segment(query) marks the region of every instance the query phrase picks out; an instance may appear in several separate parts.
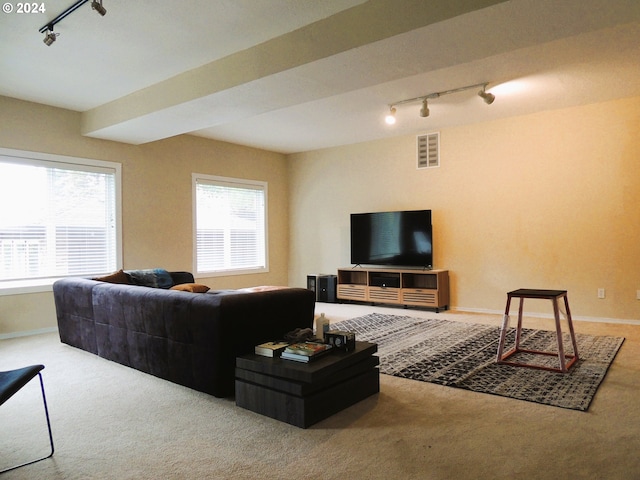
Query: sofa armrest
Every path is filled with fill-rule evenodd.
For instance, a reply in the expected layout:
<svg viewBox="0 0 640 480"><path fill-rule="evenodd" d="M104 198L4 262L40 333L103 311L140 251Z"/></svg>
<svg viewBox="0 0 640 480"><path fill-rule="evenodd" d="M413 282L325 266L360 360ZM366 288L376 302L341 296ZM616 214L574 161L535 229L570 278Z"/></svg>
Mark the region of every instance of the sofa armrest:
<svg viewBox="0 0 640 480"><path fill-rule="evenodd" d="M284 339L285 334L299 328L312 328L314 319L315 295L312 291L300 288L287 288L262 292L244 293L223 296L220 303L219 332L224 340L219 346L221 367L218 380L220 390L216 396L228 396L234 394L235 370L235 360L237 356L253 353L256 345L269 341Z"/></svg>
<svg viewBox="0 0 640 480"><path fill-rule="evenodd" d="M84 278L64 278L53 283L53 291L59 335L62 342L81 349L97 354L97 350L93 303L93 290L100 282Z"/></svg>

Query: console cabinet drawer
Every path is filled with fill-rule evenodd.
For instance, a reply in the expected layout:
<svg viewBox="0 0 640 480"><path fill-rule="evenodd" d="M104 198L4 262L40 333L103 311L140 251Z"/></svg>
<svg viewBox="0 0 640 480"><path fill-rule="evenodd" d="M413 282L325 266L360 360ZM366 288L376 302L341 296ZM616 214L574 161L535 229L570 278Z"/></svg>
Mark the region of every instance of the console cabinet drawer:
<svg viewBox="0 0 640 480"><path fill-rule="evenodd" d="M402 289L402 303L406 304L415 305L419 305L438 306L438 290L414 289Z"/></svg>
<svg viewBox="0 0 640 480"><path fill-rule="evenodd" d="M337 288L337 298L341 299L350 300L363 301L367 301L367 287L363 285L339 284Z"/></svg>
<svg viewBox="0 0 640 480"><path fill-rule="evenodd" d="M369 288L369 301L376 302L400 303L400 288L370 287Z"/></svg>

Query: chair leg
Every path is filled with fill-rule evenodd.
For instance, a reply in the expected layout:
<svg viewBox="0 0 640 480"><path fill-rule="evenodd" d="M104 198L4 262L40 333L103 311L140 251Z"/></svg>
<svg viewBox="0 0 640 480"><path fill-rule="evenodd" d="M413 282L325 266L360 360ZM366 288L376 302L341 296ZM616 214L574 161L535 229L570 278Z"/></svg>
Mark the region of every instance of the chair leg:
<svg viewBox="0 0 640 480"><path fill-rule="evenodd" d="M51 450L49 454L41 458L17 465L0 471L0 474L22 467L28 465L47 459L52 457L54 453L54 446L50 420L46 398L43 381L41 373L38 373L43 400L44 408L48 431L49 438Z"/></svg>
<svg viewBox="0 0 640 480"><path fill-rule="evenodd" d="M43 459L49 458L53 456L55 450L54 445L51 426L48 408L42 375L39 373L39 377L40 383L43 399L43 403L46 419L48 431L51 450L49 454L45 457Z"/></svg>

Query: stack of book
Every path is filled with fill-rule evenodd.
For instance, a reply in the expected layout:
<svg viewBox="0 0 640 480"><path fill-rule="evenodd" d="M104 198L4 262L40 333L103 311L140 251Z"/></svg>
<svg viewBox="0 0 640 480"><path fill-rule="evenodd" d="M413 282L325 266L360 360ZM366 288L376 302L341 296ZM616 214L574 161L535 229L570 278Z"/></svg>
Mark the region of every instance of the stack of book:
<svg viewBox="0 0 640 480"><path fill-rule="evenodd" d="M313 342L305 342L301 343L297 343L287 346L281 355L281 358L303 362L310 362L322 356L330 351L332 347L329 344Z"/></svg>
<svg viewBox="0 0 640 480"><path fill-rule="evenodd" d="M289 344L285 342L279 342L276 341L272 342L268 342L255 346L255 354L268 357L279 357L281 354Z"/></svg>

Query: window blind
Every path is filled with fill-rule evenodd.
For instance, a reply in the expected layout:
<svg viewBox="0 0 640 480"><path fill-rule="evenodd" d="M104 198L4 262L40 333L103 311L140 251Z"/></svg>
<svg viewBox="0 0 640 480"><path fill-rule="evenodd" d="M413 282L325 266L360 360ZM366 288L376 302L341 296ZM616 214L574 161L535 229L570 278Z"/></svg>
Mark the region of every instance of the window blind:
<svg viewBox="0 0 640 480"><path fill-rule="evenodd" d="M0 223L0 281L9 281L58 277L72 275L90 275L111 272L117 269L118 255L116 197L116 172L115 168L28 159L14 158L0 155Z"/></svg>
<svg viewBox="0 0 640 480"><path fill-rule="evenodd" d="M253 273L257 271L267 271L266 224L267 185L263 182L257 182L201 175L196 175L194 179L195 189L195 218L196 272L200 274L243 273Z"/></svg>

